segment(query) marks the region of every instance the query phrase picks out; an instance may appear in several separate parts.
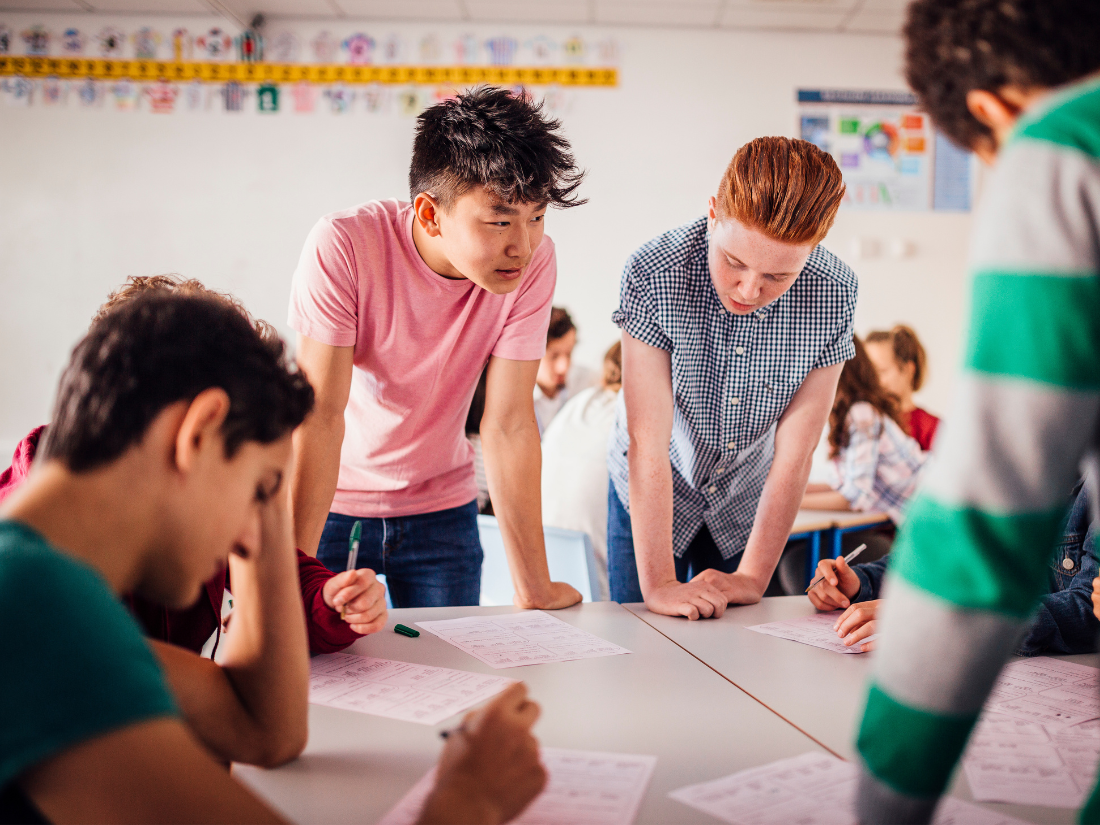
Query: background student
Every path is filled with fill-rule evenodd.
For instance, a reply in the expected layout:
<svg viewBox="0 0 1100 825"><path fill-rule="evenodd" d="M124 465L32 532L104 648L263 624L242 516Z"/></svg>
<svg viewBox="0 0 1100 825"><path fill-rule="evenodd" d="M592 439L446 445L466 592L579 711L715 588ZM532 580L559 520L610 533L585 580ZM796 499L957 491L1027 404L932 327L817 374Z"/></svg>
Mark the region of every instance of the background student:
<svg viewBox="0 0 1100 825"><path fill-rule="evenodd" d="M1029 629L1015 651L1018 655L1031 656L1043 654L1078 654L1096 652L1100 626L1092 607L1093 582L1100 568L1095 551L1096 529L1090 524L1091 516L1087 493L1082 484L1070 511L1048 571L1048 593L1043 597ZM860 644L864 651L873 649L875 641L861 642L877 632L876 617L881 606L883 591L882 585L889 561L889 555L876 561L848 566L842 558L821 560L815 576L825 576L823 581L808 592L810 600L818 610L846 609L836 622L836 631L847 645Z"/></svg>
<svg viewBox="0 0 1100 825"><path fill-rule="evenodd" d="M915 493L927 459L917 442L903 431L904 421L897 398L880 384L876 370L860 340L854 336L855 357L844 364L829 419L828 441L832 478L828 484L809 484L802 500L802 508L886 513L896 525L902 523L905 508Z"/></svg>
<svg viewBox="0 0 1100 825"><path fill-rule="evenodd" d="M305 721L308 681L305 628L300 601L293 597L295 562L284 480L291 458L290 431L306 417L314 398L307 381L287 364L281 345L263 337L236 308L209 296L152 292L130 301L99 319L75 350L61 381L49 436L33 475L0 509L0 617L7 631L0 682L0 820L21 822L150 821L277 821L278 815L232 779L180 720L177 705L138 627L117 598L125 591L177 608L194 601L210 571L229 562L254 589L241 603L262 613L264 633L283 638L286 655L264 664L241 662L240 680L269 681L273 675L296 697L287 726ZM436 784L420 821L502 821L518 813L546 782L529 730L538 712L518 684L466 723L464 732L446 745ZM232 633L227 641L232 657L245 638ZM240 562L256 562L256 579L242 573ZM80 674L79 690L72 690L71 672ZM216 718L215 702L205 709Z"/></svg>
<svg viewBox="0 0 1100 825"><path fill-rule="evenodd" d="M1027 627L1047 583L1046 569L1064 512L1065 495L1078 476L1080 461L1100 449L1094 424L1100 416L1100 248L1100 79L1086 77L1100 71L1100 4L1060 0L916 0L909 7L906 28L906 76L924 110L949 138L995 163L975 225L967 354L947 426L937 446L937 457L899 535L890 568L868 698L857 744L864 768L858 795L858 818L864 823L928 821L1004 662ZM1081 814L1082 822L1100 821L1100 795L1094 792Z"/></svg>
<svg viewBox="0 0 1100 825"><path fill-rule="evenodd" d="M577 340L577 330L568 311L560 307L552 307L548 326L546 350L539 364L534 391L534 404L540 435L544 435L549 424L572 396L596 383L596 376L584 366L573 363L572 356Z"/></svg>
<svg viewBox="0 0 1100 825"><path fill-rule="evenodd" d="M927 452L931 448L940 419L927 411L914 405L913 394L923 386L927 371L925 350L914 330L904 325L897 325L887 331L871 331L865 341L866 350L878 373L880 383L889 392L897 396L904 430Z"/></svg>
<svg viewBox="0 0 1100 825"><path fill-rule="evenodd" d="M805 489L812 457L832 403L842 363L852 356L852 323L857 291L855 274L819 244L831 227L845 188L833 158L809 142L766 136L740 147L728 167L706 216L643 245L626 263L615 321L623 330L623 397L609 448L608 543L611 598L621 602L644 601L651 611L690 618L721 616L728 603L756 603L768 587Z"/></svg>
<svg viewBox="0 0 1100 825"><path fill-rule="evenodd" d="M616 403L622 380L621 342L616 342L605 352L601 385L582 390L567 402L543 434L542 503L544 525L584 532L590 537L595 553L600 584L599 599L608 599L607 568L607 509L605 499L609 479L606 458L609 437L614 424Z"/></svg>
<svg viewBox="0 0 1100 825"><path fill-rule="evenodd" d="M299 361L317 390L317 409L296 435L292 492L297 542L333 570L344 568L352 523L364 521L359 564L385 574L394 606L477 605L479 600L482 554L478 533L473 451L464 436L464 424L477 381L488 362L484 413L480 429L489 488L515 582L517 606L558 609L578 602L582 596L570 585L549 580L540 515L540 442L531 399L543 351L557 271L553 243L543 235L546 208L579 205L576 191L582 178L558 125L526 98L481 86L430 108L419 116L410 171L410 202L372 201L322 218L308 237L292 284L289 323L299 334Z"/></svg>

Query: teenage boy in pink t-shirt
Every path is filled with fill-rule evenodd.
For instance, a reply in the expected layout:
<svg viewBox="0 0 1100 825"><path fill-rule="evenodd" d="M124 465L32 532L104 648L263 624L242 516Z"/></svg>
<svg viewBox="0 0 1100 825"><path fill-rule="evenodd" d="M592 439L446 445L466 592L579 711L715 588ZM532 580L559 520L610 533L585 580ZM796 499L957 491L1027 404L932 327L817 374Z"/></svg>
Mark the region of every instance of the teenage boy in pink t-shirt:
<svg viewBox="0 0 1100 825"><path fill-rule="evenodd" d="M576 589L549 578L541 525L540 440L531 397L544 348L556 277L555 248L542 227L547 206L569 207L583 203L575 194L582 178L558 126L526 99L492 87L479 87L426 110L418 119L410 172L411 203L375 200L322 218L308 238L292 283L289 323L299 334L298 360L318 395L315 411L295 434L292 491L296 540L334 571L346 568L351 526L363 522L358 564L384 574L396 607L471 605L479 602L482 553L478 535L473 452L464 434L465 419L480 374L488 363L486 398L481 434L490 492L504 538L519 607L559 609L581 601Z"/></svg>

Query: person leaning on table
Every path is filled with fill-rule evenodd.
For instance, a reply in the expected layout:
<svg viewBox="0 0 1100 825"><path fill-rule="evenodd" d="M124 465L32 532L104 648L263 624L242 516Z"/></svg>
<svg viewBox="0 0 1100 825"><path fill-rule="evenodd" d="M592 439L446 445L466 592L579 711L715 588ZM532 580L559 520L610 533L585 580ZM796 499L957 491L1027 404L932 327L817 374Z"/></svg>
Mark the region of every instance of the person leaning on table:
<svg viewBox="0 0 1100 825"><path fill-rule="evenodd" d="M728 603L755 603L764 593L790 532L808 477L812 456L831 407L843 362L853 357L853 317L857 295L857 278L846 265L818 244L831 227L845 190L840 171L831 156L806 141L764 136L740 148L727 169L707 216L658 237L635 252L625 265L619 306L612 319L623 329L623 392L607 456L610 472L608 538L611 599L621 602L643 601L652 612L696 618L721 616Z"/></svg>

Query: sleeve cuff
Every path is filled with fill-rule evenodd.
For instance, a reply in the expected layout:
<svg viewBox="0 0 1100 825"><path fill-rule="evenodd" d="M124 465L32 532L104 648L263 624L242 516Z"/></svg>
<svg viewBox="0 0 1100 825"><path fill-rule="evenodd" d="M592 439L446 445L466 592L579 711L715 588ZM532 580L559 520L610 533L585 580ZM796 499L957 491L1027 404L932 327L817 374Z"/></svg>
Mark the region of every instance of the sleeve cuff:
<svg viewBox="0 0 1100 825"><path fill-rule="evenodd" d="M341 651L361 637L341 618L338 612L329 608L323 599L322 588L318 588L314 595L307 620L310 652L312 654L332 653Z"/></svg>

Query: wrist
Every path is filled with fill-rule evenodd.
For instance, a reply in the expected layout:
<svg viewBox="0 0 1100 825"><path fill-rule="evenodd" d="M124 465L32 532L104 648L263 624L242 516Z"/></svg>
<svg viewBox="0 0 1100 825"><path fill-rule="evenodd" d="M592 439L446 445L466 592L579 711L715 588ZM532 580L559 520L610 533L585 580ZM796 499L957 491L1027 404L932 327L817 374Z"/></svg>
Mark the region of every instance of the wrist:
<svg viewBox="0 0 1100 825"><path fill-rule="evenodd" d="M479 793L477 783L452 780L438 783L429 795L417 820L417 825L484 825L494 825L502 820L500 812L492 802Z"/></svg>

